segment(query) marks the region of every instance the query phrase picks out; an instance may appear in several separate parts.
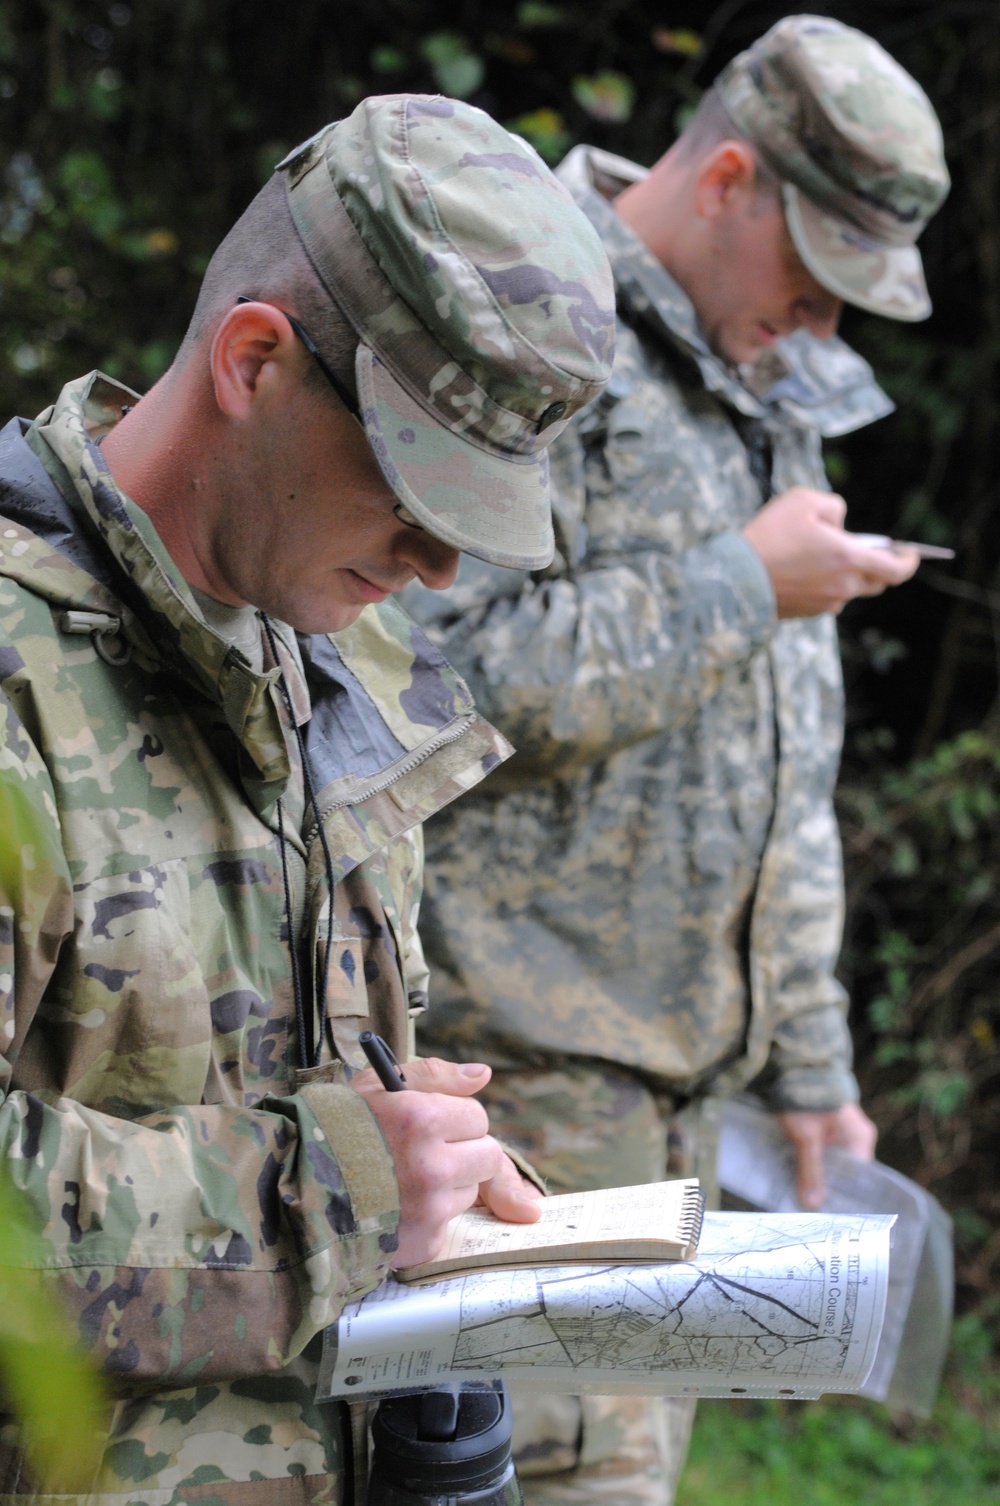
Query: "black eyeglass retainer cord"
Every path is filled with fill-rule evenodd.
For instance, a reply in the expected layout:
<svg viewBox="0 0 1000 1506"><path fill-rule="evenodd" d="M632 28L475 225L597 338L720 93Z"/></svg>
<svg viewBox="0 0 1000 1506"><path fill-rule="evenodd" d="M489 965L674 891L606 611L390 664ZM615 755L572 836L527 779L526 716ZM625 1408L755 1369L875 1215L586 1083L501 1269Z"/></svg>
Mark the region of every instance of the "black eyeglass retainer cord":
<svg viewBox="0 0 1000 1506"><path fill-rule="evenodd" d="M329 894L328 925L321 986L318 1001L317 1037L313 1043L312 1021L307 1022L302 993L301 970L297 953L291 902L291 891L284 832L283 802L278 801L278 836L281 853L285 906L300 1059L305 1067L319 1066L326 1026L328 983L333 943L335 881L332 857L319 808L315 785L304 739L296 718L289 688L282 668L272 625L266 613L260 613L273 659L279 670L282 693L299 752L307 804L312 810L316 822L324 857Z"/></svg>

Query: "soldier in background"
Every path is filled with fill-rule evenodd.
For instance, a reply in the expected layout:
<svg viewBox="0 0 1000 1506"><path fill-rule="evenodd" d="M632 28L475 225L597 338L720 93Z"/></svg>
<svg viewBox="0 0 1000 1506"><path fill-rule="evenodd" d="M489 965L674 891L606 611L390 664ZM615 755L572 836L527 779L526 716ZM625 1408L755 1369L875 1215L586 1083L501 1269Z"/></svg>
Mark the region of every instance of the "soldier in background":
<svg viewBox="0 0 1000 1506"><path fill-rule="evenodd" d="M434 981L424 1046L493 1064L489 1114L560 1190L636 1183L695 1171L711 1186L714 1174L713 1099L754 1084L797 1145L802 1205L821 1201L822 1144L834 1141L870 1157L876 1131L857 1103L844 991L834 976L844 912L841 855L832 802L844 722L835 615L847 601L907 580L918 559L862 546L844 531L845 503L827 489L821 438L850 432L890 411L866 364L834 335L844 301L901 321L924 319L930 308L915 240L948 191L939 124L923 91L873 40L834 21L801 15L785 19L725 69L678 142L650 172L601 151L577 147L559 171L610 253L619 301L618 357L607 393L568 428L552 451L558 552L554 566L519 580L468 560L450 592L408 600L519 754L485 789L435 819L428 832L430 881L421 921ZM693 1416L689 1403L557 1399L544 1415L533 1397L521 1433L520 1465L530 1505L669 1503Z"/></svg>

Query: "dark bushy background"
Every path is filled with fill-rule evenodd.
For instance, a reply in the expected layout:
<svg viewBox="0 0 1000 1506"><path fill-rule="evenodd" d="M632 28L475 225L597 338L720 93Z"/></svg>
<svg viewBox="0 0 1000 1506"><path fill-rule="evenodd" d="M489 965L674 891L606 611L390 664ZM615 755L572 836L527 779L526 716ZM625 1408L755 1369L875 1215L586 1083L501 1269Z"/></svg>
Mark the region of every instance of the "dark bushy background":
<svg viewBox="0 0 1000 1506"><path fill-rule="evenodd" d="M1000 1329L1000 1011L996 975L1000 954L1000 554L997 387L1000 350L1000 7L995 0L872 0L815 7L875 34L925 85L943 121L955 189L923 242L936 313L926 324L901 327L849 312L844 331L872 361L899 407L895 416L831 449L831 476L849 499L851 526L955 545L954 567L923 567L917 583L843 614L850 710L842 794L851 908L843 975L852 988L861 1077L882 1133L882 1155L931 1187L957 1216L962 1303ZM713 5L666 0L586 0L520 4L489 0L140 0L109 5L90 0L1 0L0 22L0 408L32 416L52 399L63 380L98 365L142 389L162 372L180 339L211 249L287 149L372 91L438 89L470 99L524 132L551 161L581 138L648 163L665 147L715 71L787 9L749 0Z"/></svg>

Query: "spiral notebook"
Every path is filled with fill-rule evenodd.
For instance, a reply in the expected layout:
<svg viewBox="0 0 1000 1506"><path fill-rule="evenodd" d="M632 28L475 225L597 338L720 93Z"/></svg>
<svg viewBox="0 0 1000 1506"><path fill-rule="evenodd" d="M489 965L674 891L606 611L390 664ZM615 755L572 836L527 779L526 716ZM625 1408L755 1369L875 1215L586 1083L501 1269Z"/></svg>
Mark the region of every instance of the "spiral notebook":
<svg viewBox="0 0 1000 1506"><path fill-rule="evenodd" d="M541 1219L530 1225L503 1222L479 1207L451 1220L445 1244L437 1259L395 1271L398 1279L405 1282L434 1279L472 1270L576 1264L633 1264L691 1260L696 1253L706 1202L696 1178L559 1195L543 1199Z"/></svg>

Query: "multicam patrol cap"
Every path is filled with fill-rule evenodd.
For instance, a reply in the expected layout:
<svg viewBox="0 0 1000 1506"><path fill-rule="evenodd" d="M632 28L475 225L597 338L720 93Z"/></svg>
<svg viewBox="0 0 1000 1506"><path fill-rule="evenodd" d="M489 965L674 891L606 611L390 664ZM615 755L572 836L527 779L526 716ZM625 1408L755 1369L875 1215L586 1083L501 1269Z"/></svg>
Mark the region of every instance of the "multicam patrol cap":
<svg viewBox="0 0 1000 1506"><path fill-rule="evenodd" d="M526 569L543 568L553 552L546 448L574 412L600 393L610 373L615 342L613 279L597 233L535 152L475 107L440 97L392 95L366 99L349 118L325 128L279 165L286 171L290 212L317 274L360 336L355 362L359 399L368 439L389 486L415 519L437 537L490 563Z"/></svg>
<svg viewBox="0 0 1000 1506"><path fill-rule="evenodd" d="M913 78L871 37L832 19L802 15L786 17L728 65L714 84L729 115L781 179L787 225L803 262L822 285L852 304L902 321L923 319L932 311L916 240L949 191L950 181L944 158L941 128L929 99Z"/></svg>

